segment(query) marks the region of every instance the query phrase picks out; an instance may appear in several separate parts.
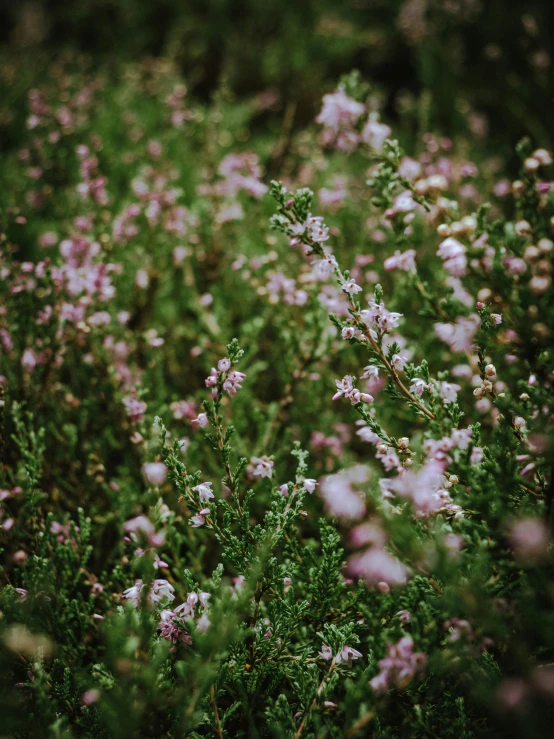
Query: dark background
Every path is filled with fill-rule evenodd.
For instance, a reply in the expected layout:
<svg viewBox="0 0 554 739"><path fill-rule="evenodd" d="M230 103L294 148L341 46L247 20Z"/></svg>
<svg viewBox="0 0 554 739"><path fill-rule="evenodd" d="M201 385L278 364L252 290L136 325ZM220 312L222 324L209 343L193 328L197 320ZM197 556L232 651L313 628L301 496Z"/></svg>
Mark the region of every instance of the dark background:
<svg viewBox="0 0 554 739"><path fill-rule="evenodd" d="M279 92L283 105L292 100L296 105L295 125L301 126L315 115L322 95L335 85L340 75L355 68L384 91L388 118L399 117L398 96L427 94L429 128L452 136L463 126L461 114L468 106L487 115L494 145L508 149L526 132L546 146L552 145L554 82L552 70L554 19L554 3L549 0L295 0L11 0L2 0L0 7L0 38L2 58L28 60L29 68L40 67L69 48L90 56L94 65L114 65L151 56L169 56L179 65L193 94L208 101L223 80L238 97L271 88Z"/></svg>

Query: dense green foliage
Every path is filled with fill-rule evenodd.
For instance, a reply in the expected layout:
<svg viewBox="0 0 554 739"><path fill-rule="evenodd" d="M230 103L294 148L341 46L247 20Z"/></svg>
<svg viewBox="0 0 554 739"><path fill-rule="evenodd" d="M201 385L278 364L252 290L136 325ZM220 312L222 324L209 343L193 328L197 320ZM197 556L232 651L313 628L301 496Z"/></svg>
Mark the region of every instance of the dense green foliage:
<svg viewBox="0 0 554 739"><path fill-rule="evenodd" d="M539 57L552 11L544 2L495 24L496 3L407 1L386 3L229 3L79 3L73 15L39 2L8 12L0 76L8 91L0 112L3 136L0 176L0 694L2 735L13 737L400 737L549 736L554 698L554 501L553 448L554 206L548 113L548 61ZM511 70L500 86L490 67L501 58ZM124 27L121 49L105 52ZM62 36L66 50L51 53Z"/></svg>

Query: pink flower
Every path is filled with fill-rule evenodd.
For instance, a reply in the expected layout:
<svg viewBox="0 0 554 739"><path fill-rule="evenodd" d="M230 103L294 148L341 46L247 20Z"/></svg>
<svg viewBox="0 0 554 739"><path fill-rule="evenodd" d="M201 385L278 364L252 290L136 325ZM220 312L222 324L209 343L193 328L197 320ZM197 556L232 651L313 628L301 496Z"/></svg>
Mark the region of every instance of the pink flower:
<svg viewBox="0 0 554 739"><path fill-rule="evenodd" d="M32 372L35 368L37 364L37 357L35 353L32 349L28 348L23 352L21 360L21 364L24 369L29 372Z"/></svg>
<svg viewBox="0 0 554 739"><path fill-rule="evenodd" d="M383 334L398 327L399 321L403 314L388 311L383 303L377 303L372 299L368 301L369 309L365 309L360 312L362 319L367 326L371 326L375 323Z"/></svg>
<svg viewBox="0 0 554 739"><path fill-rule="evenodd" d="M334 660L336 664L346 664L350 667L352 667L352 661L358 659L363 655L360 652L353 648L348 646L344 646L340 652L336 655Z"/></svg>
<svg viewBox="0 0 554 739"><path fill-rule="evenodd" d="M351 376L346 376L339 380L335 380L337 391L332 399L335 400L339 398L344 394L347 398L349 393L353 390L353 383L352 385L353 377Z"/></svg>
<svg viewBox="0 0 554 739"><path fill-rule="evenodd" d="M410 392L418 397L422 397L425 390L428 389L428 385L423 379L419 378L412 378L410 386Z"/></svg>
<svg viewBox="0 0 554 739"><path fill-rule="evenodd" d="M404 213L408 213L421 207L413 198L411 191L407 190L397 195L393 203L392 210L392 214Z"/></svg>
<svg viewBox="0 0 554 739"><path fill-rule="evenodd" d="M124 524L123 528L125 532L134 535L135 540L138 532L142 532L146 537L150 545L154 547L163 545L165 539L164 538L163 534L157 534L154 526L150 520L144 515L141 515L129 520Z"/></svg>
<svg viewBox="0 0 554 739"><path fill-rule="evenodd" d="M127 521L123 526L123 530L128 533L136 533L138 530L148 535L149 535L155 531L154 525L152 523L145 515L141 515Z"/></svg>
<svg viewBox="0 0 554 739"><path fill-rule="evenodd" d="M522 561L530 561L538 559L542 557L546 554L550 539L547 528L541 519L533 518L524 518L514 524L511 529L509 536L517 558Z"/></svg>
<svg viewBox="0 0 554 739"><path fill-rule="evenodd" d="M354 295L362 291L362 288L356 284L355 279L351 278L342 284L342 290L346 293L350 295Z"/></svg>
<svg viewBox="0 0 554 739"><path fill-rule="evenodd" d="M342 128L353 126L365 111L364 105L347 96L343 90L337 89L334 93L323 96L323 105L322 109L316 118L316 122L335 132Z"/></svg>
<svg viewBox="0 0 554 739"><path fill-rule="evenodd" d="M194 528L203 526L205 523L205 516L210 513L210 508L205 508L200 510L198 514L191 517L192 527Z"/></svg>
<svg viewBox="0 0 554 739"><path fill-rule="evenodd" d="M143 464L142 469L143 474L147 482L151 485L157 487L161 486L164 483L167 476L167 468L165 464L161 462L155 462L151 463L147 463Z"/></svg>
<svg viewBox="0 0 554 739"><path fill-rule="evenodd" d="M337 263L335 257L331 255L323 259L317 260L314 264L314 272L320 280L327 280L334 272L337 266Z"/></svg>
<svg viewBox="0 0 554 739"><path fill-rule="evenodd" d="M444 481L443 474L444 467L440 462L433 459L416 472L404 469L400 475L388 481L388 490L400 497L410 499L417 516L424 516L442 510L446 504L451 503L450 495L443 488Z"/></svg>
<svg viewBox="0 0 554 739"><path fill-rule="evenodd" d="M160 621L158 625L158 628L162 637L170 641L175 645L179 643L187 645L192 643L192 639L190 635L185 632L175 621L177 614L173 611L167 609L160 611Z"/></svg>
<svg viewBox="0 0 554 739"><path fill-rule="evenodd" d="M342 329L341 333L341 337L345 340L349 340L355 337L356 333L354 328L350 326L347 326Z"/></svg>
<svg viewBox="0 0 554 739"><path fill-rule="evenodd" d="M416 254L415 250L411 249L403 253L401 253L398 249L393 256L385 260L384 265L385 270L390 271L397 269L403 271L416 271L415 254Z"/></svg>
<svg viewBox="0 0 554 739"><path fill-rule="evenodd" d="M129 418L132 423L137 423L142 422L147 408L147 404L136 397L136 390L133 389L130 396L123 398L123 403Z"/></svg>
<svg viewBox="0 0 554 739"><path fill-rule="evenodd" d="M198 494L200 502L208 502L212 498L214 498L214 495L211 489L213 483L209 482L205 482L198 485L193 488Z"/></svg>
<svg viewBox="0 0 554 739"><path fill-rule="evenodd" d="M316 487L318 484L316 480L308 478L303 480L302 484L305 490L310 494L314 492Z"/></svg>
<svg viewBox="0 0 554 739"><path fill-rule="evenodd" d="M305 228L308 232L309 239L315 243L321 244L329 239L329 230L323 221L323 217L319 216L316 217L309 215L305 224Z"/></svg>
<svg viewBox="0 0 554 739"><path fill-rule="evenodd" d="M352 556L348 563L348 570L354 576L359 577L369 584L374 585L380 582L384 582L390 585L402 585L406 583L409 575L409 571L406 566L383 549L374 546L363 553Z"/></svg>
<svg viewBox="0 0 554 739"><path fill-rule="evenodd" d="M212 387L216 386L218 381L219 375L218 371L216 369L212 367L210 373L210 374L205 380L205 386L208 387Z"/></svg>
<svg viewBox="0 0 554 739"><path fill-rule="evenodd" d="M396 615L399 619L402 624L407 624L411 622L412 618L410 611L406 609L402 609L396 613Z"/></svg>
<svg viewBox="0 0 554 739"><path fill-rule="evenodd" d="M385 140L391 135L391 129L387 125L374 120L369 120L362 131L361 136L361 140L377 152L382 150Z"/></svg>
<svg viewBox="0 0 554 739"><path fill-rule="evenodd" d="M100 697L100 692L96 689L90 689L81 695L81 701L82 705L88 707L92 705L98 701Z"/></svg>
<svg viewBox="0 0 554 739"><path fill-rule="evenodd" d="M401 177L413 181L417 179L421 173L421 164L412 158L408 157L404 157L401 161L398 171Z"/></svg>
<svg viewBox="0 0 554 739"><path fill-rule="evenodd" d="M125 590L122 595L125 598L131 601L135 607L138 607L140 600L142 590L144 586L142 580L137 580L134 586Z"/></svg>
<svg viewBox="0 0 554 739"><path fill-rule="evenodd" d="M379 375L379 371L378 367L371 365L364 367L363 374L361 375L361 379L377 380Z"/></svg>
<svg viewBox="0 0 554 739"><path fill-rule="evenodd" d="M440 385L439 397L445 401L445 403L455 403L457 399L457 392L461 389L460 385L453 383L449 383L443 380Z"/></svg>
<svg viewBox="0 0 554 739"><path fill-rule="evenodd" d="M366 508L365 502L360 494L353 489L352 482L363 482L367 477L367 469L360 465L358 466L323 478L320 484L320 491L328 512L340 519L355 520L360 518L364 515Z"/></svg>
<svg viewBox="0 0 554 739"><path fill-rule="evenodd" d="M480 324L480 320L477 315L473 314L467 317L459 317L455 323L435 323L435 332L438 337L450 346L451 350L457 352L470 352L474 338Z"/></svg>
<svg viewBox="0 0 554 739"><path fill-rule="evenodd" d="M369 684L376 693L383 693L392 688L401 690L409 684L424 668L428 657L423 653L413 653L413 639L409 636L404 636L395 645L389 644L387 656L379 662L380 673L373 678Z"/></svg>
<svg viewBox="0 0 554 739"><path fill-rule="evenodd" d="M271 478L273 473L274 462L266 456L260 457L252 457L250 461L255 467L252 473L256 476Z"/></svg>
<svg viewBox="0 0 554 739"><path fill-rule="evenodd" d="M199 427L204 428L208 426L209 425L209 421L208 417L206 413L200 413L196 419L193 419L192 423L198 423Z"/></svg>
<svg viewBox="0 0 554 739"><path fill-rule="evenodd" d="M223 389L232 397L234 397L237 391L242 388L241 384L246 377L244 373L232 370L227 376L223 384Z"/></svg>
<svg viewBox="0 0 554 739"><path fill-rule="evenodd" d="M394 354L391 359L391 365L397 370L402 371L407 363L407 358L399 354Z"/></svg>
<svg viewBox="0 0 554 739"><path fill-rule="evenodd" d="M231 362L230 362L229 358L223 358L218 361L218 368L220 372L225 372L229 370L231 366Z"/></svg>
<svg viewBox="0 0 554 739"><path fill-rule="evenodd" d="M167 600L172 602L175 598L174 593L174 588L166 579L155 579L152 584L149 596L149 600L154 603Z"/></svg>
<svg viewBox="0 0 554 739"><path fill-rule="evenodd" d="M352 385L353 377L351 376L346 376L340 380L335 381L337 391L332 399L335 400L344 395L344 397L350 400L353 405L362 402L368 403L373 402L374 398L370 394L361 392Z"/></svg>
<svg viewBox="0 0 554 739"><path fill-rule="evenodd" d="M318 654L321 659L325 661L330 661L333 657L332 649L327 645L326 644L322 644L322 648L320 652Z"/></svg>

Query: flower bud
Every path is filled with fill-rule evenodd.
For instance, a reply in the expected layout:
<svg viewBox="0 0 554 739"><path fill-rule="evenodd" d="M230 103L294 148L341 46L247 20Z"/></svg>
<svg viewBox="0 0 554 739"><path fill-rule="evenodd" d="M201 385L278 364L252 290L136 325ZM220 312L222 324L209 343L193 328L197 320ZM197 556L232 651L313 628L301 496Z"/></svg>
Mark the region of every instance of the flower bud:
<svg viewBox="0 0 554 739"><path fill-rule="evenodd" d="M515 230L518 236L523 236L531 234L531 226L529 222L523 219L515 223Z"/></svg>
<svg viewBox="0 0 554 739"><path fill-rule="evenodd" d="M549 276L545 276L535 275L528 284L533 293L539 295L547 291L550 287L551 283L551 279Z"/></svg>
<svg viewBox="0 0 554 739"><path fill-rule="evenodd" d="M475 231L477 227L477 223L476 219L473 215L469 215L465 216L461 219L461 222L465 227L468 231Z"/></svg>
<svg viewBox="0 0 554 739"><path fill-rule="evenodd" d="M460 222L453 222L451 225L451 232L453 236L458 236L462 235L466 233L466 227Z"/></svg>
<svg viewBox="0 0 554 739"><path fill-rule="evenodd" d="M492 364L487 364L485 367L484 371L487 377L492 378L496 377L496 369L494 365Z"/></svg>
<svg viewBox="0 0 554 739"><path fill-rule="evenodd" d="M523 402L527 402L530 398L530 396L526 393L522 393L519 397L519 399Z"/></svg>
<svg viewBox="0 0 554 739"><path fill-rule="evenodd" d="M540 165L545 166L552 164L552 155L545 149L537 149L532 155L533 158L538 161Z"/></svg>
<svg viewBox="0 0 554 739"><path fill-rule="evenodd" d="M437 227L437 231L438 235L444 238L449 236L451 235L451 231L450 227L446 224L441 224Z"/></svg>
<svg viewBox="0 0 554 739"><path fill-rule="evenodd" d="M540 168L540 163L537 159L533 157L528 157L524 162L524 167L527 172L532 173L536 172Z"/></svg>

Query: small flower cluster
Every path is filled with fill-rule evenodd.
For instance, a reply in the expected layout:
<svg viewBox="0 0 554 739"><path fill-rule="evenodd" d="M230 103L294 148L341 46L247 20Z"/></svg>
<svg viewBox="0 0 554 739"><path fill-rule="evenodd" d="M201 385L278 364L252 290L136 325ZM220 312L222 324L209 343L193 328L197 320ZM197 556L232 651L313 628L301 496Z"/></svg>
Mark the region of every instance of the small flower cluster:
<svg viewBox="0 0 554 739"><path fill-rule="evenodd" d="M427 658L425 654L420 652L414 652L414 644L411 636L404 636L395 644L389 644L387 656L378 662L380 671L370 682L371 688L377 693L383 693L393 688L401 690L407 686L425 667Z"/></svg>

